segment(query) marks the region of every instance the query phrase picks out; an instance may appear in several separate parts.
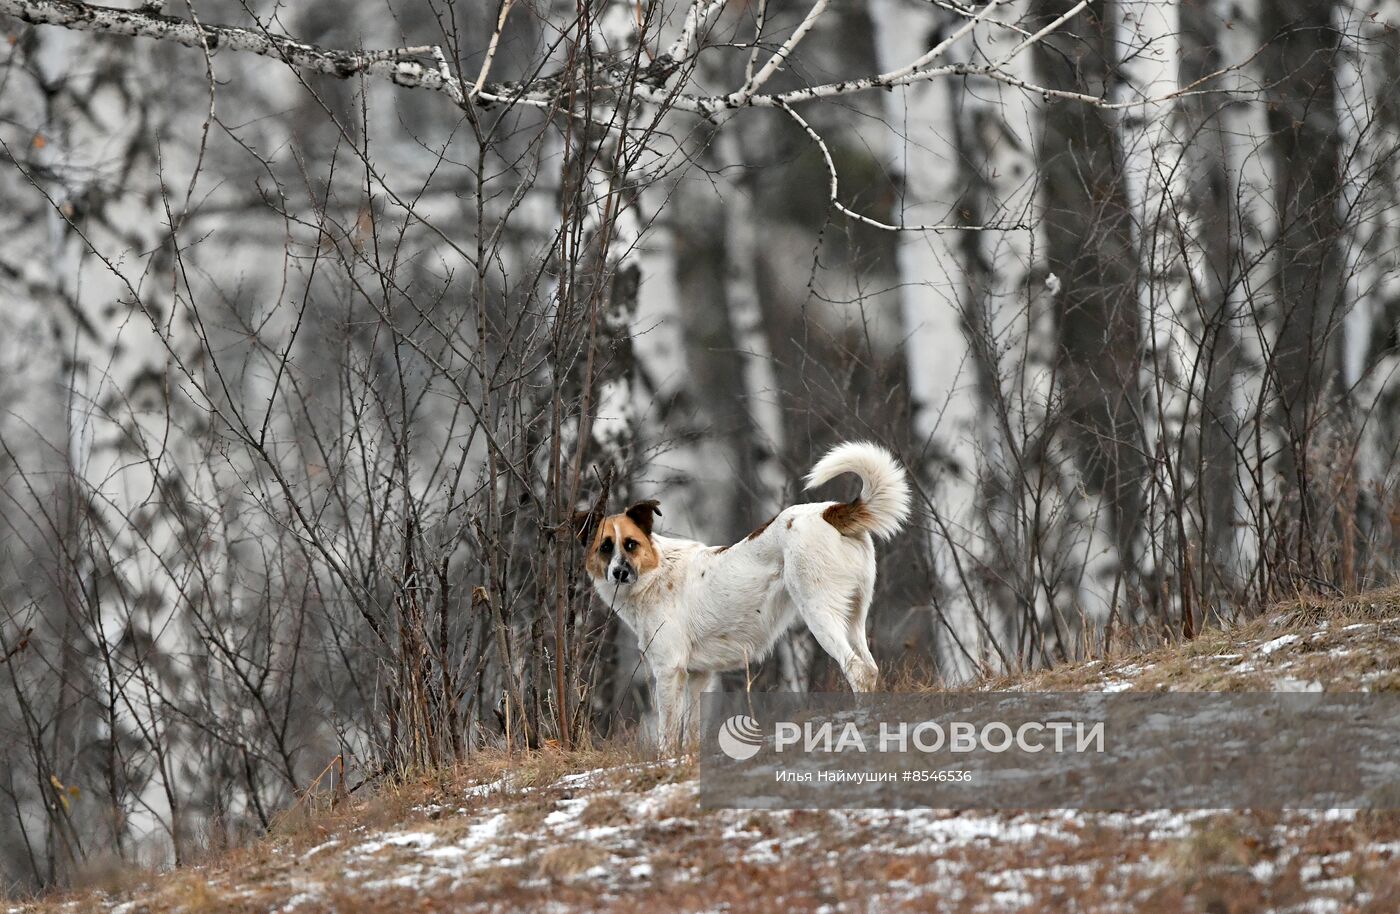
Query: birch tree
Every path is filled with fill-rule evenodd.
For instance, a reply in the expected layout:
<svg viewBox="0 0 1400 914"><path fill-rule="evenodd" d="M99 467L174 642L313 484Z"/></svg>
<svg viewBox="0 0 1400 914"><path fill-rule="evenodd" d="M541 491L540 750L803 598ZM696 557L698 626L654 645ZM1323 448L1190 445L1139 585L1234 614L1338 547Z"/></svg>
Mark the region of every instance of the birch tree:
<svg viewBox="0 0 1400 914"><path fill-rule="evenodd" d="M1090 500L1071 499L1077 524L1086 530L1076 547L1083 550L1078 573L1079 603L1102 617L1136 570L1137 531L1141 520L1143 460L1138 365L1142 322L1136 286L1136 247L1124 170L1122 139L1111 116L1100 109L1051 100L1043 117L1040 160L1048 268L1059 280L1054 302L1057 343L1055 371L1060 420L1068 457L1063 484L1088 491ZM1071 30L1050 35L1034 49L1037 70L1045 83L1062 90L1102 96L1111 93L1109 79L1118 62L1114 28L1115 4L1091 2L1071 20ZM1040 21L1052 22L1059 9L1048 3L1034 7Z"/></svg>
<svg viewBox="0 0 1400 914"><path fill-rule="evenodd" d="M1338 64L1339 126L1342 135L1343 187L1342 211L1351 233L1346 244L1344 301L1349 304L1343 327L1342 377L1345 388L1352 392L1353 404L1349 417L1363 441L1358 453L1358 511L1362 524L1354 567L1346 570L1357 577L1394 543L1394 527L1381 508L1395 490L1394 466L1397 452L1396 354L1395 340L1400 301L1397 226L1397 150L1400 146L1400 111L1396 105L1398 33L1394 24L1399 10L1392 3L1353 3L1338 10L1341 46Z"/></svg>
<svg viewBox="0 0 1400 914"><path fill-rule="evenodd" d="M1278 220L1273 265L1276 326L1265 374L1275 395L1273 420L1286 442L1277 467L1282 499L1279 509L1285 522L1278 548L1299 564L1304 574L1318 576L1322 571L1313 536L1329 522L1318 488L1325 485L1311 461L1318 449L1333 446L1327 439L1331 407L1339 392L1343 270L1342 258L1340 132L1336 109L1336 69L1339 51L1335 3L1282 3L1262 6L1259 29L1271 39L1261 55L1263 72L1271 87L1268 114L1275 178L1275 205Z"/></svg>

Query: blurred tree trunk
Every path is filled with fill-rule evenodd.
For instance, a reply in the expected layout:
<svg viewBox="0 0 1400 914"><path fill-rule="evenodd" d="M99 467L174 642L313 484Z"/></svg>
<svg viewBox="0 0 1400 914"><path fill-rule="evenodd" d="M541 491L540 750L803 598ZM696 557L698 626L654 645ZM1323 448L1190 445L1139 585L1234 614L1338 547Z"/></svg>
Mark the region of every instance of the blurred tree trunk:
<svg viewBox="0 0 1400 914"><path fill-rule="evenodd" d="M755 205L757 173L745 167L744 152L735 131L722 131L716 138L713 150L716 164L739 177L724 200L724 232L727 250L726 298L729 328L740 364L743 392L754 438L742 444L751 450L756 500L750 504L748 519L753 524L740 531L745 534L785 506L783 497L787 479L781 458L786 452L783 417L773 356L765 332L764 313L757 275L757 258L753 255L760 243Z"/></svg>
<svg viewBox="0 0 1400 914"><path fill-rule="evenodd" d="M1019 621L1012 589L1000 586L996 553L1002 544L992 530L993 515L1009 516L1003 497L1013 490L997 484L1001 468L993 455L1002 430L993 407L1000 390L999 366L989 323L1002 277L993 276L992 261L1001 233L912 231L897 234L899 291L910 387L913 444L909 452L921 477L930 481L927 497L931 525L920 532L930 555L919 563L926 576L940 674L949 681L963 680L985 665L1005 669L1007 658L1001 652ZM893 135L891 158L901 179L891 214L875 214L895 224L978 224L1001 221L1003 213L992 176L1012 141L996 105L997 87L989 81L953 79L905 87L883 96ZM920 3L886 0L871 5L880 65L886 71L936 45L964 18ZM977 59L976 40L988 37L976 31L949 53Z"/></svg>
<svg viewBox="0 0 1400 914"><path fill-rule="evenodd" d="M1358 542L1351 568L1342 568L1343 587L1369 587L1384 579L1383 568L1396 543L1396 521L1384 508L1400 487L1395 468L1400 465L1400 31L1387 15L1395 6L1386 0L1361 0L1348 7L1339 89L1345 183L1344 211L1348 233L1345 300L1347 304L1342 369L1345 388L1351 392L1348 411L1351 427L1359 430L1361 443L1357 456L1358 496Z"/></svg>
<svg viewBox="0 0 1400 914"><path fill-rule="evenodd" d="M1238 489L1236 448L1240 427L1232 394L1241 366L1236 337L1242 232L1235 201L1240 179L1231 164L1231 150L1242 134L1237 102L1228 96L1194 95L1178 100L1184 171L1184 218L1190 221L1181 229L1187 261L1183 266L1191 281L1189 334L1197 340L1196 359L1187 366L1195 380L1196 416L1188 431L1200 441L1194 454L1182 449L1180 458L1197 480L1187 507L1199 523L1200 543L1183 543L1193 556L1199 616L1210 606L1233 596L1240 584L1235 508ZM1228 49L1223 1L1179 4L1179 85L1190 86L1223 68Z"/></svg>
<svg viewBox="0 0 1400 914"><path fill-rule="evenodd" d="M1042 120L1040 173L1047 263L1060 288L1055 296L1056 376L1061 408L1060 423L1087 498L1076 506L1079 517L1105 541L1087 544L1085 555L1105 555L1101 563L1086 561L1082 571L1081 607L1095 614L1123 601L1123 587L1134 579L1145 467L1139 378L1142 324L1137 289L1138 259L1119 134L1112 112L1075 102L1049 98ZM1040 83L1048 87L1099 96L1110 95L1116 66L1113 3L1097 0L1032 48ZM1062 3L1033 0L1034 22L1049 22L1064 12Z"/></svg>
<svg viewBox="0 0 1400 914"><path fill-rule="evenodd" d="M738 345L731 295L730 264L748 253L735 250L729 235L727 208L742 206L743 189L722 196L709 178L720 166L714 129L706 129L693 139L693 167L677 182L671 201L670 233L672 237L676 279L677 316L682 328L690 403L699 451L705 455L698 480L696 534L725 543L737 541L766 519L776 493L765 491L759 473L764 448L746 386L745 363L751 356Z"/></svg>
<svg viewBox="0 0 1400 914"><path fill-rule="evenodd" d="M91 752L91 745L56 746L52 764L77 776L79 753L114 768L93 781L114 786L111 804L134 812L113 819L112 846L127 847L123 833L168 836L177 863L193 850L185 803L210 797L219 786L191 777L196 755L209 749L206 737L171 713L171 701L208 690L206 646L196 636L187 608L211 598L208 586L219 581L218 548L209 548L199 569L190 562L195 548L218 541L207 509L218 490L201 459L210 429L207 413L193 401L183 371L200 373L200 344L181 295L174 249L164 208L181 180L161 172L157 144L163 113L153 93L159 55L145 56L124 41L104 44L75 67L74 49L86 44L79 35L47 34L39 56L49 81L48 193L59 209L49 211L59 294L76 304L58 331L73 361L64 367L71 392L67 440L74 499L84 515L69 533L73 592L82 595L68 635L86 643L85 670L68 666L60 688L79 688L96 703L76 702L60 730L127 745L124 751Z"/></svg>
<svg viewBox="0 0 1400 914"><path fill-rule="evenodd" d="M1196 597L1189 552L1197 532L1186 503L1196 484L1194 455L1199 442L1190 422L1196 411L1201 327L1190 300L1189 277L1181 255L1184 226L1179 208L1182 188L1181 145L1170 117L1170 103L1152 101L1176 91L1179 51L1176 6L1148 0L1117 0L1115 15L1116 96L1140 104L1116 117L1124 159L1124 179L1138 259L1136 286L1142 320L1143 355L1140 365L1142 401L1143 452L1151 458L1144 465L1142 521L1133 551L1144 616L1158 618L1165 629L1194 633Z"/></svg>
<svg viewBox="0 0 1400 914"><path fill-rule="evenodd" d="M1274 419L1287 440L1279 468L1287 503L1286 514L1294 527L1280 547L1305 575L1324 579L1330 573L1316 549L1331 519L1320 515L1330 480L1314 476L1320 468L1310 464L1314 450L1333 446L1323 422L1340 392L1341 292L1345 281L1342 254L1340 133L1336 105L1339 36L1334 25L1339 6L1329 0L1275 0L1261 4L1262 67L1269 93L1268 122L1275 173L1274 199L1279 225L1274 249L1275 291L1279 325L1267 371L1277 394Z"/></svg>

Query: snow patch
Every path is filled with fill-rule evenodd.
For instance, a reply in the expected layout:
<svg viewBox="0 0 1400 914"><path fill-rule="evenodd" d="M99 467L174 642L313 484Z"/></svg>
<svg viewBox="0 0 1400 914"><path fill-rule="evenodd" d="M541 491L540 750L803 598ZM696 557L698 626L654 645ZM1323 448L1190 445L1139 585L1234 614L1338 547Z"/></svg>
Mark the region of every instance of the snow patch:
<svg viewBox="0 0 1400 914"><path fill-rule="evenodd" d="M1293 644L1301 640L1300 635L1291 633L1280 636L1260 645L1256 650L1256 654L1269 655L1283 648Z"/></svg>
<svg viewBox="0 0 1400 914"><path fill-rule="evenodd" d="M298 892L291 897L278 911L287 914L295 911L302 906L319 900L319 896L311 892ZM113 909L112 914L118 914L117 909Z"/></svg>
<svg viewBox="0 0 1400 914"><path fill-rule="evenodd" d="M360 856L370 856L388 847L405 848L427 848L437 843L437 836L431 833L423 832L407 832L387 835L377 840L367 842L355 848L352 852Z"/></svg>
<svg viewBox="0 0 1400 914"><path fill-rule="evenodd" d="M572 822L577 819L583 810L589 803L589 799L573 799L571 800L560 800L559 807L550 812L545 818L543 823L546 827L555 828Z"/></svg>

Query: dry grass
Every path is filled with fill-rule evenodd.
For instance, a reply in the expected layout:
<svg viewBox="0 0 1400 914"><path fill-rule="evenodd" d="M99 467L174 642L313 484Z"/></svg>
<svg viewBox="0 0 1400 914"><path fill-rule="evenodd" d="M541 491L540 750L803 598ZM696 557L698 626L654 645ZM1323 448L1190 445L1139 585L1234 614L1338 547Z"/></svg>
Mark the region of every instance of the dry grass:
<svg viewBox="0 0 1400 914"><path fill-rule="evenodd" d="M1132 690L1209 691L1255 691L1276 689L1283 678L1304 682L1314 682L1331 691L1385 691L1400 688L1400 588L1389 588L1347 597L1304 596L1279 604L1255 620L1229 628L1208 628L1192 640L1172 642L1143 650L1116 650L1101 659L1066 664L1039 671L986 678L974 688L989 690L1063 691L1096 690L1116 681ZM1297 637L1296 642L1261 651L1269 643L1289 635Z"/></svg>
<svg viewBox="0 0 1400 914"><path fill-rule="evenodd" d="M1400 586L1362 592L1358 594L1334 596L1302 595L1276 606L1269 617L1282 627L1289 628L1297 626L1312 627L1325 620L1363 621L1396 618L1400 613Z"/></svg>
<svg viewBox="0 0 1400 914"><path fill-rule="evenodd" d="M536 857L536 869L539 875L554 881L566 880L586 872L610 857L606 852L595 845L572 843L547 849Z"/></svg>
<svg viewBox="0 0 1400 914"><path fill-rule="evenodd" d="M591 828L596 827L621 825L630 823L629 806L616 795L607 794L590 800L579 817L580 824Z"/></svg>

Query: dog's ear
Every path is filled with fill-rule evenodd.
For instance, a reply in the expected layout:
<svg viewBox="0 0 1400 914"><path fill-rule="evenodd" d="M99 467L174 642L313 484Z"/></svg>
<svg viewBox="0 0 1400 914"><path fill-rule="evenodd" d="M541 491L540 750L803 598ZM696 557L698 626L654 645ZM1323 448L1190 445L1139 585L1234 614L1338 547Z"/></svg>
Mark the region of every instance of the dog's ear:
<svg viewBox="0 0 1400 914"><path fill-rule="evenodd" d="M630 519L650 538L652 532L654 515L658 516L662 514L657 500L652 499L639 502L626 509L626 516Z"/></svg>
<svg viewBox="0 0 1400 914"><path fill-rule="evenodd" d="M595 509L588 511L575 511L572 516L572 526L576 537L580 544L586 547L591 543L602 520L602 514Z"/></svg>

